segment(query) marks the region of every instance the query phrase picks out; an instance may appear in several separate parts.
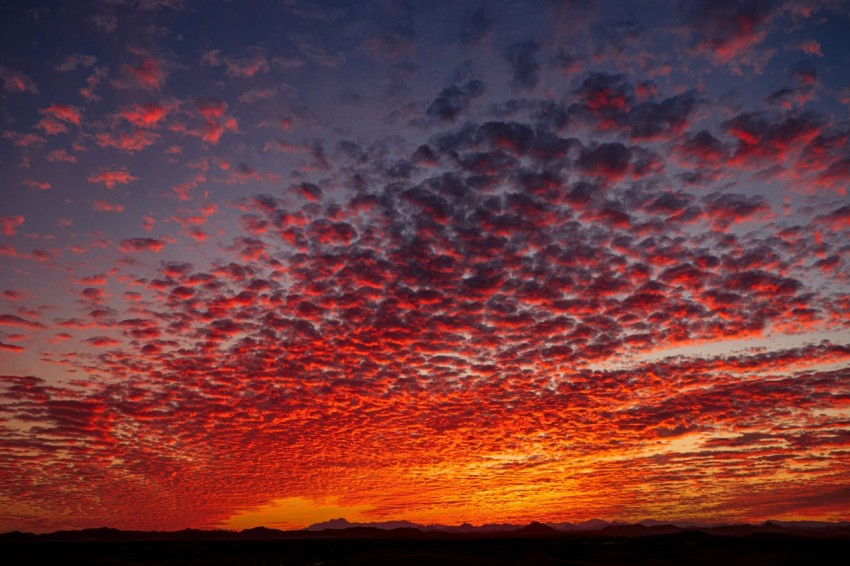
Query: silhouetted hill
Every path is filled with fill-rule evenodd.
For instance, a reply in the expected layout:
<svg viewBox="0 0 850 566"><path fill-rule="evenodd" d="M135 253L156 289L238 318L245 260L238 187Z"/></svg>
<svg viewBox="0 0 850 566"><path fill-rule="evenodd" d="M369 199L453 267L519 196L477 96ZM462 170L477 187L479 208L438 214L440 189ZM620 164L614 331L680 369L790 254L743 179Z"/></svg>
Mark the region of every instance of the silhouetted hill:
<svg viewBox="0 0 850 566"><path fill-rule="evenodd" d="M580 564L587 566L622 564L666 565L673 564L741 566L760 564L831 564L850 554L850 526L835 524L802 527L771 524L682 529L672 524L632 525L610 524L601 529L560 531L539 522L510 530L483 531L471 525L455 527L472 531L452 532L407 527L392 529L358 526L341 529L282 531L262 527L240 531L200 531L150 532L91 529L37 535L15 532L0 534L0 564L36 566L50 564L98 566L164 564L220 565L275 564L433 565L447 565Z"/></svg>
<svg viewBox="0 0 850 566"><path fill-rule="evenodd" d="M422 526L408 521L398 521L378 523L351 523L342 518L312 525L306 529L286 531L264 527L251 528L242 531L186 529L178 531L127 531L104 527L78 530L65 530L42 534L15 531L0 534L0 542L80 541L97 542L124 541L178 541L255 540L351 538L440 538L533 536L589 536L600 538L644 537L679 534L685 532L700 533L716 537L783 536L813 538L850 538L850 523L802 522L768 521L760 524L700 525L673 524L656 521L644 521L638 524L610 523L599 520L574 525L570 523L547 523L533 522L525 526L512 524L489 524L478 526L464 524L455 526L435 525Z"/></svg>
<svg viewBox="0 0 850 566"><path fill-rule="evenodd" d="M28 532L14 531L9 532L0 534L0 542L5 541L32 541L37 540L40 536L44 536Z"/></svg>
<svg viewBox="0 0 850 566"><path fill-rule="evenodd" d="M583 531L588 530L596 530L601 529L611 524L607 521L599 519L590 519L592 520L585 521L575 525L575 530Z"/></svg>
<svg viewBox="0 0 850 566"><path fill-rule="evenodd" d="M356 526L340 530L337 534L347 537L356 538L378 538L385 534L384 530L376 527Z"/></svg>
<svg viewBox="0 0 850 566"><path fill-rule="evenodd" d="M272 529L261 526L244 530L238 533L234 533L238 539L258 539L262 540L267 539L281 538L289 533L289 531L284 531L276 529Z"/></svg>
<svg viewBox="0 0 850 566"><path fill-rule="evenodd" d="M492 523L475 526L468 523L464 523L458 526L436 525L430 525L423 528L427 531L431 532L454 533L461 534L465 533L469 534L476 533L495 533L513 531L520 527L520 525L501 523Z"/></svg>
<svg viewBox="0 0 850 566"><path fill-rule="evenodd" d="M544 524L535 521L530 523L526 526L511 532L514 534L522 536L545 536L556 535L560 532L553 528Z"/></svg>
<svg viewBox="0 0 850 566"><path fill-rule="evenodd" d="M651 536L673 534L683 532L682 528L669 524L663 524L650 526L646 526L639 524L631 525L609 525L597 531L605 536L622 537L628 537Z"/></svg>
<svg viewBox="0 0 850 566"><path fill-rule="evenodd" d="M808 532L815 533L828 530L838 532L850 532L850 522L842 522L836 523L816 521L785 521L769 520L758 527L763 528L780 529L784 531L797 533Z"/></svg>
<svg viewBox="0 0 850 566"><path fill-rule="evenodd" d="M430 536L429 533L417 528L405 527L398 528L387 530L383 536L387 538L404 539L425 538Z"/></svg>
<svg viewBox="0 0 850 566"><path fill-rule="evenodd" d="M387 530L403 528L424 529L425 526L403 520L397 521L359 523L352 523L343 518L338 518L308 526L305 530L310 531L335 530L347 529L354 527L366 527Z"/></svg>
<svg viewBox="0 0 850 566"><path fill-rule="evenodd" d="M333 519L323 522L310 525L304 530L311 531L333 530L349 528L356 525L351 523L344 518L336 518L338 519Z"/></svg>

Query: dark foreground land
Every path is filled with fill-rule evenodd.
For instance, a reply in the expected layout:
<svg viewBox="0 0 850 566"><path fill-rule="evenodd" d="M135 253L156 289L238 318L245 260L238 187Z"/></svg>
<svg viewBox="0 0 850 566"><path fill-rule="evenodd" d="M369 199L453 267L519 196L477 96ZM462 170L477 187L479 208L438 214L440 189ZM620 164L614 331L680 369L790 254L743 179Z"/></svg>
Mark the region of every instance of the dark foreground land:
<svg viewBox="0 0 850 566"><path fill-rule="evenodd" d="M735 566L826 564L843 563L850 554L850 538L816 538L779 535L718 536L692 530L679 533L633 537L568 535L529 537L467 537L461 536L413 537L347 537L343 534L334 537L251 540L129 540L122 541L64 540L7 540L0 542L0 564L11 565L243 565L442 565L453 564L476 565L588 565L621 564L652 565L686 564Z"/></svg>

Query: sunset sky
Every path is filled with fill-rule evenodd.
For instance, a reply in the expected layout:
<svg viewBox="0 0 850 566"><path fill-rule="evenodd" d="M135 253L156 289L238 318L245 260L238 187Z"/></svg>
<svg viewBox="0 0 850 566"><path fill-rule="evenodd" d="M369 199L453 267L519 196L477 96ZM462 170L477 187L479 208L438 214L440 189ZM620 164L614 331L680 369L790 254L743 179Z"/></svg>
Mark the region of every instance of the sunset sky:
<svg viewBox="0 0 850 566"><path fill-rule="evenodd" d="M0 14L0 530L48 531L105 526L126 529L301 527L338 516L353 521L409 520L425 524L652 519L709 521L850 520L850 2L838 0L738 1L341 1L100 0L46 3L3 1Z"/></svg>

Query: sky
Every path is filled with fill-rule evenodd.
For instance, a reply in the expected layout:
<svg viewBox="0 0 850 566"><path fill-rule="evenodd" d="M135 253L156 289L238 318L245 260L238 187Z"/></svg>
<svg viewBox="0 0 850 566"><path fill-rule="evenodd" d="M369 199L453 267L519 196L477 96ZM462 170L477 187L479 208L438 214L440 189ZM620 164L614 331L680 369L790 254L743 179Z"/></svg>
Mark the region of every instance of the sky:
<svg viewBox="0 0 850 566"><path fill-rule="evenodd" d="M104 526L124 529L299 528L335 517L364 522L403 519L428 524L673 520L677 521L850 520L850 38L850 1L354 1L83 0L76 2L3 1L0 18L0 529L41 532Z"/></svg>

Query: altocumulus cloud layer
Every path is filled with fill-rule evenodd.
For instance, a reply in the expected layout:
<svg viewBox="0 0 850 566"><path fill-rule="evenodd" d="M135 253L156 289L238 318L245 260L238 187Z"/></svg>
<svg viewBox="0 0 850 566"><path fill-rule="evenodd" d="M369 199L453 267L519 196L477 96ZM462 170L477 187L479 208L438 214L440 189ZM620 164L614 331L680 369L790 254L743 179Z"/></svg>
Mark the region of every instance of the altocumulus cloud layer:
<svg viewBox="0 0 850 566"><path fill-rule="evenodd" d="M29 2L4 5L1 66L3 202L0 217L0 365L0 529L44 530L98 526L151 529L237 525L246 513L271 526L297 527L348 510L352 519L434 522L674 518L757 520L771 517L847 520L850 456L850 239L847 2L722 2L550 3L229 3L152 0L39 7Z"/></svg>

